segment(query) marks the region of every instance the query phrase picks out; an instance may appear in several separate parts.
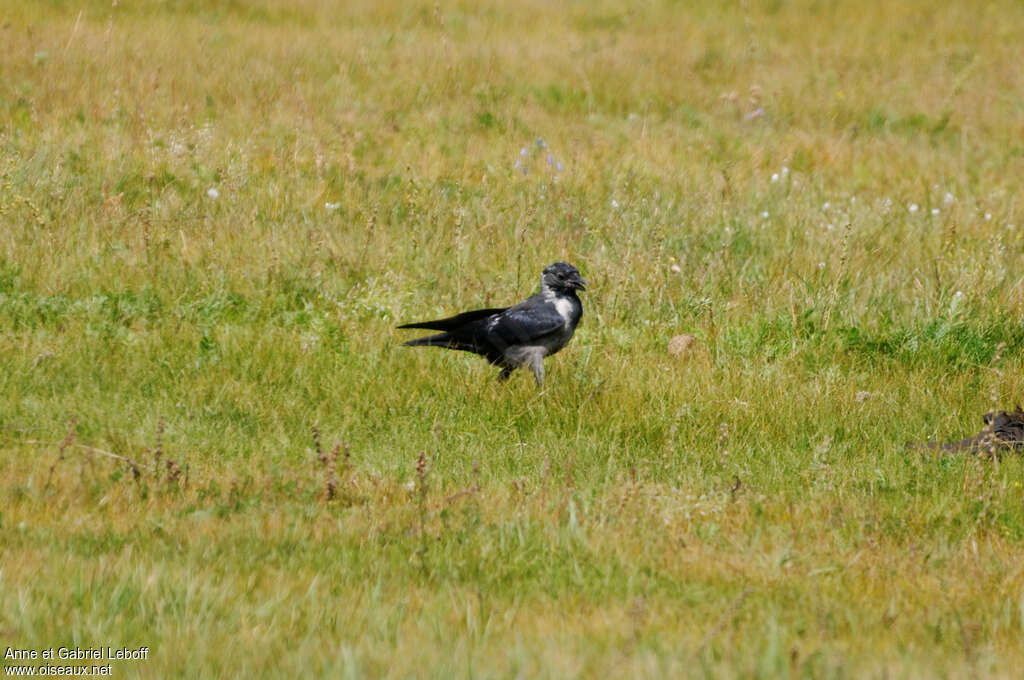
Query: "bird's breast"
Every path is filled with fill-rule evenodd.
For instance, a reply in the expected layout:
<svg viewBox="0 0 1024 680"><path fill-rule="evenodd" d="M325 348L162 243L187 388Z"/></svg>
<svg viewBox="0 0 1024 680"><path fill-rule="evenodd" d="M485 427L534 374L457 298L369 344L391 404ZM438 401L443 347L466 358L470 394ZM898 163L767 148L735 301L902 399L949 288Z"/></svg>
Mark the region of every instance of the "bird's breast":
<svg viewBox="0 0 1024 680"><path fill-rule="evenodd" d="M555 309L562 318L564 323L567 325L572 323L574 310L572 302L568 298L562 297L558 297L554 302Z"/></svg>

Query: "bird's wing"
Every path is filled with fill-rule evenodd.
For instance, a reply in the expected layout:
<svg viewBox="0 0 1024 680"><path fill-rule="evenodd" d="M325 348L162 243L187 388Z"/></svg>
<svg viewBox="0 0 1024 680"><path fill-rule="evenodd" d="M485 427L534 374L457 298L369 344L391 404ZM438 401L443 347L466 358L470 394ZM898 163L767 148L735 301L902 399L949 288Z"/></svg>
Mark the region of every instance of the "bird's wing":
<svg viewBox="0 0 1024 680"><path fill-rule="evenodd" d="M553 306L546 302L533 302L529 300L521 304L509 308L487 322L482 330L489 341L497 347L503 348L515 345L531 345L564 327L565 321Z"/></svg>
<svg viewBox="0 0 1024 680"><path fill-rule="evenodd" d="M473 310L443 319L431 321L411 323L398 326L401 329L424 329L444 331L451 331L456 330L468 324L505 312L509 308L494 308L490 309Z"/></svg>

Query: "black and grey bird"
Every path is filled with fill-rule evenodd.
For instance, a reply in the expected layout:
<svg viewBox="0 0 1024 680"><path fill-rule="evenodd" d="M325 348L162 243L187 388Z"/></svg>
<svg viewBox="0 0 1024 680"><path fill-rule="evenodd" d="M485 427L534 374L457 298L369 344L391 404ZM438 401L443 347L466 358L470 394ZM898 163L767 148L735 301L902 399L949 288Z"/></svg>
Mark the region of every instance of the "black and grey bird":
<svg viewBox="0 0 1024 680"><path fill-rule="evenodd" d="M441 320L406 324L398 327L443 331L438 334L405 342L405 346L434 346L471 352L484 356L490 363L501 367L500 380L506 380L515 369L523 365L530 366L538 386L542 384L544 376L542 359L559 351L569 342L582 316L582 304L576 293L585 289L585 283L576 267L564 262L557 262L542 270L540 291L520 303L511 307L474 310Z"/></svg>

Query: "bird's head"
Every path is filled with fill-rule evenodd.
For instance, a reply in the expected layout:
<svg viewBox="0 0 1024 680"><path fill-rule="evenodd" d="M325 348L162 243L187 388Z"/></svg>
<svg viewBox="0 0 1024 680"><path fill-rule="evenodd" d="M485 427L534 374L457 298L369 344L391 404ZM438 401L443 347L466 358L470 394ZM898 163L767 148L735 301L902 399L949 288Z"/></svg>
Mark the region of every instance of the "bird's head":
<svg viewBox="0 0 1024 680"><path fill-rule="evenodd" d="M585 282L581 277L580 272L573 266L564 262L557 262L543 269L541 280L541 288L555 292L567 292L575 290L585 290Z"/></svg>

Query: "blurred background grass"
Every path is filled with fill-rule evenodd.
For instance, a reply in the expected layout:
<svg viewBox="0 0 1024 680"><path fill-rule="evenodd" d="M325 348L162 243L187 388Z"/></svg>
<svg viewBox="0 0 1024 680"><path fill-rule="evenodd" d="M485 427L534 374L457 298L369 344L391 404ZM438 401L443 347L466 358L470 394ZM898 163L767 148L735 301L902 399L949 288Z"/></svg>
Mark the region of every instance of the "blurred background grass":
<svg viewBox="0 0 1024 680"><path fill-rule="evenodd" d="M206 2L0 2L0 457L3 500L0 638L21 646L149 644L153 660L116 669L130 675L604 675L1013 676L1024 619L1021 463L929 458L903 450L906 440L956 439L980 429L980 413L1021 399L1024 332L1020 188L1024 159L1020 48L1024 11L1017 3L572 3ZM399 349L398 323L516 301L535 290L541 267L564 258L588 278L584 321L570 347L550 361L543 394L525 377L500 386L485 361L452 353ZM318 464L310 428L320 426L327 457L335 440L349 445L332 470ZM685 331L698 339L683 359L666 353L669 337Z"/></svg>

